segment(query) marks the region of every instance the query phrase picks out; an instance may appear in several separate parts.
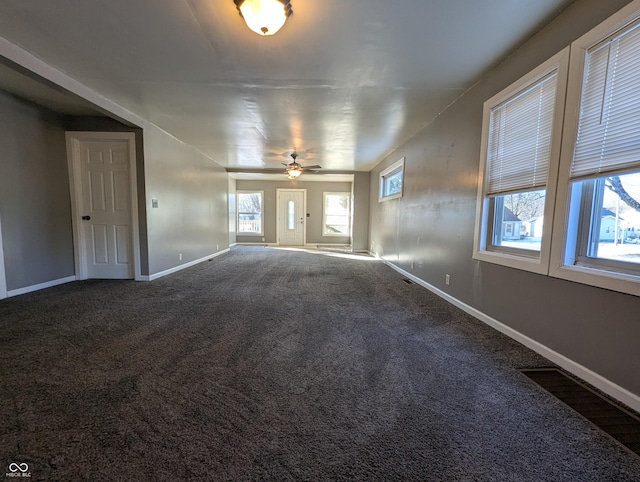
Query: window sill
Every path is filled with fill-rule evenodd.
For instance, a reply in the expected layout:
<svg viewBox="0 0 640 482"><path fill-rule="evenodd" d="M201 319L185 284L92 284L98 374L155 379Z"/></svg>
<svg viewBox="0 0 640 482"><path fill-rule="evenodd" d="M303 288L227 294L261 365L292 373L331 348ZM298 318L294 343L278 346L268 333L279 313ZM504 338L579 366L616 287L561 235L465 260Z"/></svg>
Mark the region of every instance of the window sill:
<svg viewBox="0 0 640 482"><path fill-rule="evenodd" d="M563 265L551 270L549 276L553 277L623 293L640 296L640 276L604 270L595 268L583 266L573 266Z"/></svg>
<svg viewBox="0 0 640 482"><path fill-rule="evenodd" d="M391 195L389 196L381 197L377 200L380 202L391 201L389 200L397 199L402 197L402 193L398 193L398 194Z"/></svg>
<svg viewBox="0 0 640 482"><path fill-rule="evenodd" d="M538 257L530 257L506 253L498 251L474 251L473 255L473 259L531 272L544 275L548 274L548 264L544 262Z"/></svg>

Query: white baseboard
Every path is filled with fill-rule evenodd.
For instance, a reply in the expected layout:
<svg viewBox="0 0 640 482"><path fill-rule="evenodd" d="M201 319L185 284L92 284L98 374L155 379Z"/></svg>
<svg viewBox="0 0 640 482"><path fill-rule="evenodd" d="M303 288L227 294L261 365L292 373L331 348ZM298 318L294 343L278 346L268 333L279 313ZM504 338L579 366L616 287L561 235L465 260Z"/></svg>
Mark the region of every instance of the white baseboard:
<svg viewBox="0 0 640 482"><path fill-rule="evenodd" d="M16 296L51 287L70 282L76 281L76 275L50 281L30 286L7 291L7 297Z"/></svg>
<svg viewBox="0 0 640 482"><path fill-rule="evenodd" d="M277 247L278 245L277 243L259 242L237 242L233 245L236 246L258 246L273 247Z"/></svg>
<svg viewBox="0 0 640 482"><path fill-rule="evenodd" d="M140 281L152 281L157 279L185 269L200 263L210 260L214 258L230 251L230 249L228 248L215 253L193 261L172 268L147 276L142 276Z"/></svg>
<svg viewBox="0 0 640 482"><path fill-rule="evenodd" d="M531 349L552 362L590 384L636 411L640 412L640 396L633 393L609 380L597 373L504 324L432 285L398 267L392 263L379 257L376 253L369 252L372 256L376 257L390 267L408 278L488 325Z"/></svg>
<svg viewBox="0 0 640 482"><path fill-rule="evenodd" d="M342 243L306 243L303 245L297 245L293 246L289 245L275 243L261 242L238 242L233 245L244 246L254 246L277 247L288 248L311 249L318 249L321 247L333 248L332 247L336 248L348 246Z"/></svg>

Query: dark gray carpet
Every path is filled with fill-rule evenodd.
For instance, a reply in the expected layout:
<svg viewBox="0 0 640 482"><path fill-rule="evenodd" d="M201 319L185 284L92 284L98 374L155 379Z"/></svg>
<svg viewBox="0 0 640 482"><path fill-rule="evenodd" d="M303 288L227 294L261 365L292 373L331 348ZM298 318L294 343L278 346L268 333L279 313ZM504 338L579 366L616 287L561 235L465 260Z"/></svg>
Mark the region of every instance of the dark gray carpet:
<svg viewBox="0 0 640 482"><path fill-rule="evenodd" d="M33 480L307 480L640 481L640 459L518 372L518 368L550 365L547 361L417 286L404 283L400 275L379 262L256 247L238 248L216 259L150 283L106 281L78 282L0 301L0 451L5 473L11 463L28 464Z"/></svg>

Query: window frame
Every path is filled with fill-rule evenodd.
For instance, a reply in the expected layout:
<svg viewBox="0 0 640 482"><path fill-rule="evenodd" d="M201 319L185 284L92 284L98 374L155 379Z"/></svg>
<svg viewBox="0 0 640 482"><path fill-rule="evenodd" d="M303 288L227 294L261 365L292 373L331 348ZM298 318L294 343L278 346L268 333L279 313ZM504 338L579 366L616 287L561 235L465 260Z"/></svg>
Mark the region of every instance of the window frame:
<svg viewBox="0 0 640 482"><path fill-rule="evenodd" d="M402 157L401 159L395 162L381 172L379 176L379 194L378 201L382 202L403 197L404 187L404 181L405 157ZM401 173L402 177L400 191L392 194L386 195L385 194L386 181L390 178L398 174Z"/></svg>
<svg viewBox="0 0 640 482"><path fill-rule="evenodd" d="M264 191L256 190L237 190L236 193L236 223L237 221L236 234L238 236L264 236ZM240 212L240 200L241 194L260 194L260 204L261 208L260 215L260 232L250 232L240 231L241 223L240 218L241 214L254 214L256 213Z"/></svg>
<svg viewBox="0 0 640 482"><path fill-rule="evenodd" d="M552 247L549 275L553 277L634 295L640 296L640 275L627 272L620 264L628 264L621 262L600 261L600 258L592 258L597 262L579 262L580 250L584 245L586 233L591 226L585 224L588 216L584 209L585 199L581 189L576 186L587 180L572 180L570 171L576 145L583 88L588 51L621 31L640 19L640 0L635 0L571 44L571 54L567 92L565 122L562 136L563 143L558 182L557 197L557 214L554 220L554 232L559 233ZM636 171L635 167L632 172L640 172L640 165ZM597 180L603 175L591 177Z"/></svg>
<svg viewBox="0 0 640 482"><path fill-rule="evenodd" d="M554 198L557 185L557 174L560 155L561 137L564 112L565 90L569 66L569 47L567 47L486 101L483 107L483 115L480 162L473 250L473 258L479 260L541 274L548 274L555 207ZM557 78L549 159L548 176L544 188L546 192L543 213L545 222L539 251L493 245L494 203L491 199L497 197L487 195L487 173L490 127L492 110L527 90L554 72L558 73ZM532 189L524 189L513 193L525 192ZM503 193L498 196L506 195L510 193ZM543 189L539 186L536 190Z"/></svg>
<svg viewBox="0 0 640 482"><path fill-rule="evenodd" d="M351 237L352 211L352 205L351 192L345 192L323 192L323 206L322 229L322 237ZM326 231L327 221L327 207L326 203L327 197L332 196L338 195L345 196L348 201L347 228L347 233L334 233ZM329 215L335 215L333 214L329 213Z"/></svg>

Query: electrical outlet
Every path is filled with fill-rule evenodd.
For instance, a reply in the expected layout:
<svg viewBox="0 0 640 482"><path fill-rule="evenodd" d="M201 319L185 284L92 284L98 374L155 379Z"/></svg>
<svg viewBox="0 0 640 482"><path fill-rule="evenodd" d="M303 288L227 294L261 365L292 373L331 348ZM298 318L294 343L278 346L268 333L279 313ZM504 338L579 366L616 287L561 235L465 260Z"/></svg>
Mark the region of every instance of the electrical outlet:
<svg viewBox="0 0 640 482"><path fill-rule="evenodd" d="M414 269L414 261L411 261L411 269Z"/></svg>
<svg viewBox="0 0 640 482"><path fill-rule="evenodd" d="M450 285L450 276L451 275L447 274L445 276L445 283L446 285Z"/></svg>
<svg viewBox="0 0 640 482"><path fill-rule="evenodd" d="M183 254L181 253L179 253L179 260L181 261L183 258Z"/></svg>

